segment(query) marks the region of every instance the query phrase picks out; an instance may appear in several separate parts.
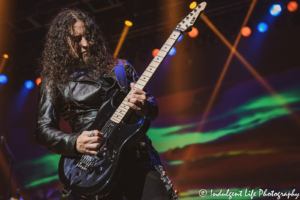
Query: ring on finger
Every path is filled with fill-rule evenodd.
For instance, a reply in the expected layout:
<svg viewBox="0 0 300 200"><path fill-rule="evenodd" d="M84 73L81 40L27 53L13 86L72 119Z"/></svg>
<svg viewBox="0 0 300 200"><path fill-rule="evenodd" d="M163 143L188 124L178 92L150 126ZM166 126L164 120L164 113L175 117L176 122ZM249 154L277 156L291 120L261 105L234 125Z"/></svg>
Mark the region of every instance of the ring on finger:
<svg viewBox="0 0 300 200"><path fill-rule="evenodd" d="M88 136L91 137L95 135L96 134L92 131L91 131Z"/></svg>

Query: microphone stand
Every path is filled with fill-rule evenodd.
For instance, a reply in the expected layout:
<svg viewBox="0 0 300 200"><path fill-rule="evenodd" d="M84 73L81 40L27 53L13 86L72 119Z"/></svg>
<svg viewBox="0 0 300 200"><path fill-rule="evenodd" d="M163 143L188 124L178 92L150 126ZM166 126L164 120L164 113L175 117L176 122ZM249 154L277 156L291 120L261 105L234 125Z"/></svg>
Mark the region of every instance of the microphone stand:
<svg viewBox="0 0 300 200"><path fill-rule="evenodd" d="M1 145L4 144L6 150L8 155L9 155L9 174L7 186L7 191L6 200L9 200L10 190L10 186L12 171L13 163L16 163L15 157L13 155L8 145L4 136L1 136L1 141L0 143Z"/></svg>

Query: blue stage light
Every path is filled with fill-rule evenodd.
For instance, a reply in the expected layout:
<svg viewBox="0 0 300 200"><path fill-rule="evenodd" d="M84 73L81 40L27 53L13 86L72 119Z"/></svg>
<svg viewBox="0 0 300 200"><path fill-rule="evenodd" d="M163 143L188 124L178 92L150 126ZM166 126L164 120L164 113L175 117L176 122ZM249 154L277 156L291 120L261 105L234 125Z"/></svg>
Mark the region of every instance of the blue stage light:
<svg viewBox="0 0 300 200"><path fill-rule="evenodd" d="M3 74L0 74L0 82L1 84L5 84L8 80L7 76Z"/></svg>
<svg viewBox="0 0 300 200"><path fill-rule="evenodd" d="M183 35L181 35L177 40L177 42L181 41L183 39Z"/></svg>
<svg viewBox="0 0 300 200"><path fill-rule="evenodd" d="M175 55L176 53L176 49L177 48L173 47L172 48L168 54L171 56Z"/></svg>
<svg viewBox="0 0 300 200"><path fill-rule="evenodd" d="M29 80L25 82L24 86L28 89L32 89L34 87L34 83L30 80Z"/></svg>
<svg viewBox="0 0 300 200"><path fill-rule="evenodd" d="M266 23L262 22L258 24L257 28L259 32L263 33L267 31L268 29L268 25Z"/></svg>
<svg viewBox="0 0 300 200"><path fill-rule="evenodd" d="M275 4L271 6L270 10L269 10L271 15L273 16L277 16L281 13L282 9L280 5L279 4Z"/></svg>

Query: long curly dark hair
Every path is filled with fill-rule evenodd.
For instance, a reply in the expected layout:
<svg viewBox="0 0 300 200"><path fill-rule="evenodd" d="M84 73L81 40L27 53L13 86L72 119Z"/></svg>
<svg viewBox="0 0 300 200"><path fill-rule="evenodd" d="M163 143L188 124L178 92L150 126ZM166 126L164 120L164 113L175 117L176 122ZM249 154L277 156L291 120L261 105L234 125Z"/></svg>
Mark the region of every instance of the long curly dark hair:
<svg viewBox="0 0 300 200"><path fill-rule="evenodd" d="M77 9L65 9L56 15L49 25L49 29L45 41L45 45L40 62L40 71L42 82L42 87L46 87L51 96L53 97L57 96L58 86L66 86L70 75L79 70L86 70L96 72L100 74L105 74L111 71L114 59L107 46L103 38L102 34L94 20L86 13ZM85 67L80 64L80 58L76 58L72 54L69 40L74 45L72 38L73 36L71 33L73 29L73 25L80 20L85 24L85 31L84 36L89 44L88 50L93 58L93 64Z"/></svg>

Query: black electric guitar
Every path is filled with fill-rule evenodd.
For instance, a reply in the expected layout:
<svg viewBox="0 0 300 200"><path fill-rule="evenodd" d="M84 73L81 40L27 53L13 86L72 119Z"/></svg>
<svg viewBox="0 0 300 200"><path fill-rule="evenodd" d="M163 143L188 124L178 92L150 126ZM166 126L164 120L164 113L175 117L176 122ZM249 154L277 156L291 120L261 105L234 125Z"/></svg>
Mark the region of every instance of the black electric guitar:
<svg viewBox="0 0 300 200"><path fill-rule="evenodd" d="M88 130L99 130L104 134L104 138L101 142L101 146L98 154L94 155L83 155L76 157L72 157L62 156L59 163L59 177L64 186L66 192L70 194L75 193L82 196L89 197L95 197L99 199L108 194L115 185L120 175L124 161L123 157L127 149L131 147L140 138L145 135L150 126L150 121L145 117L135 124L126 124L123 119L131 109L127 105L127 94L116 89L109 92L96 117L93 123ZM200 13L206 8L206 2L202 2L193 10L180 22L162 47L131 90L139 89L143 90L146 85L176 42L183 32L188 32L199 17ZM103 152L103 148L107 148L107 151Z"/></svg>

